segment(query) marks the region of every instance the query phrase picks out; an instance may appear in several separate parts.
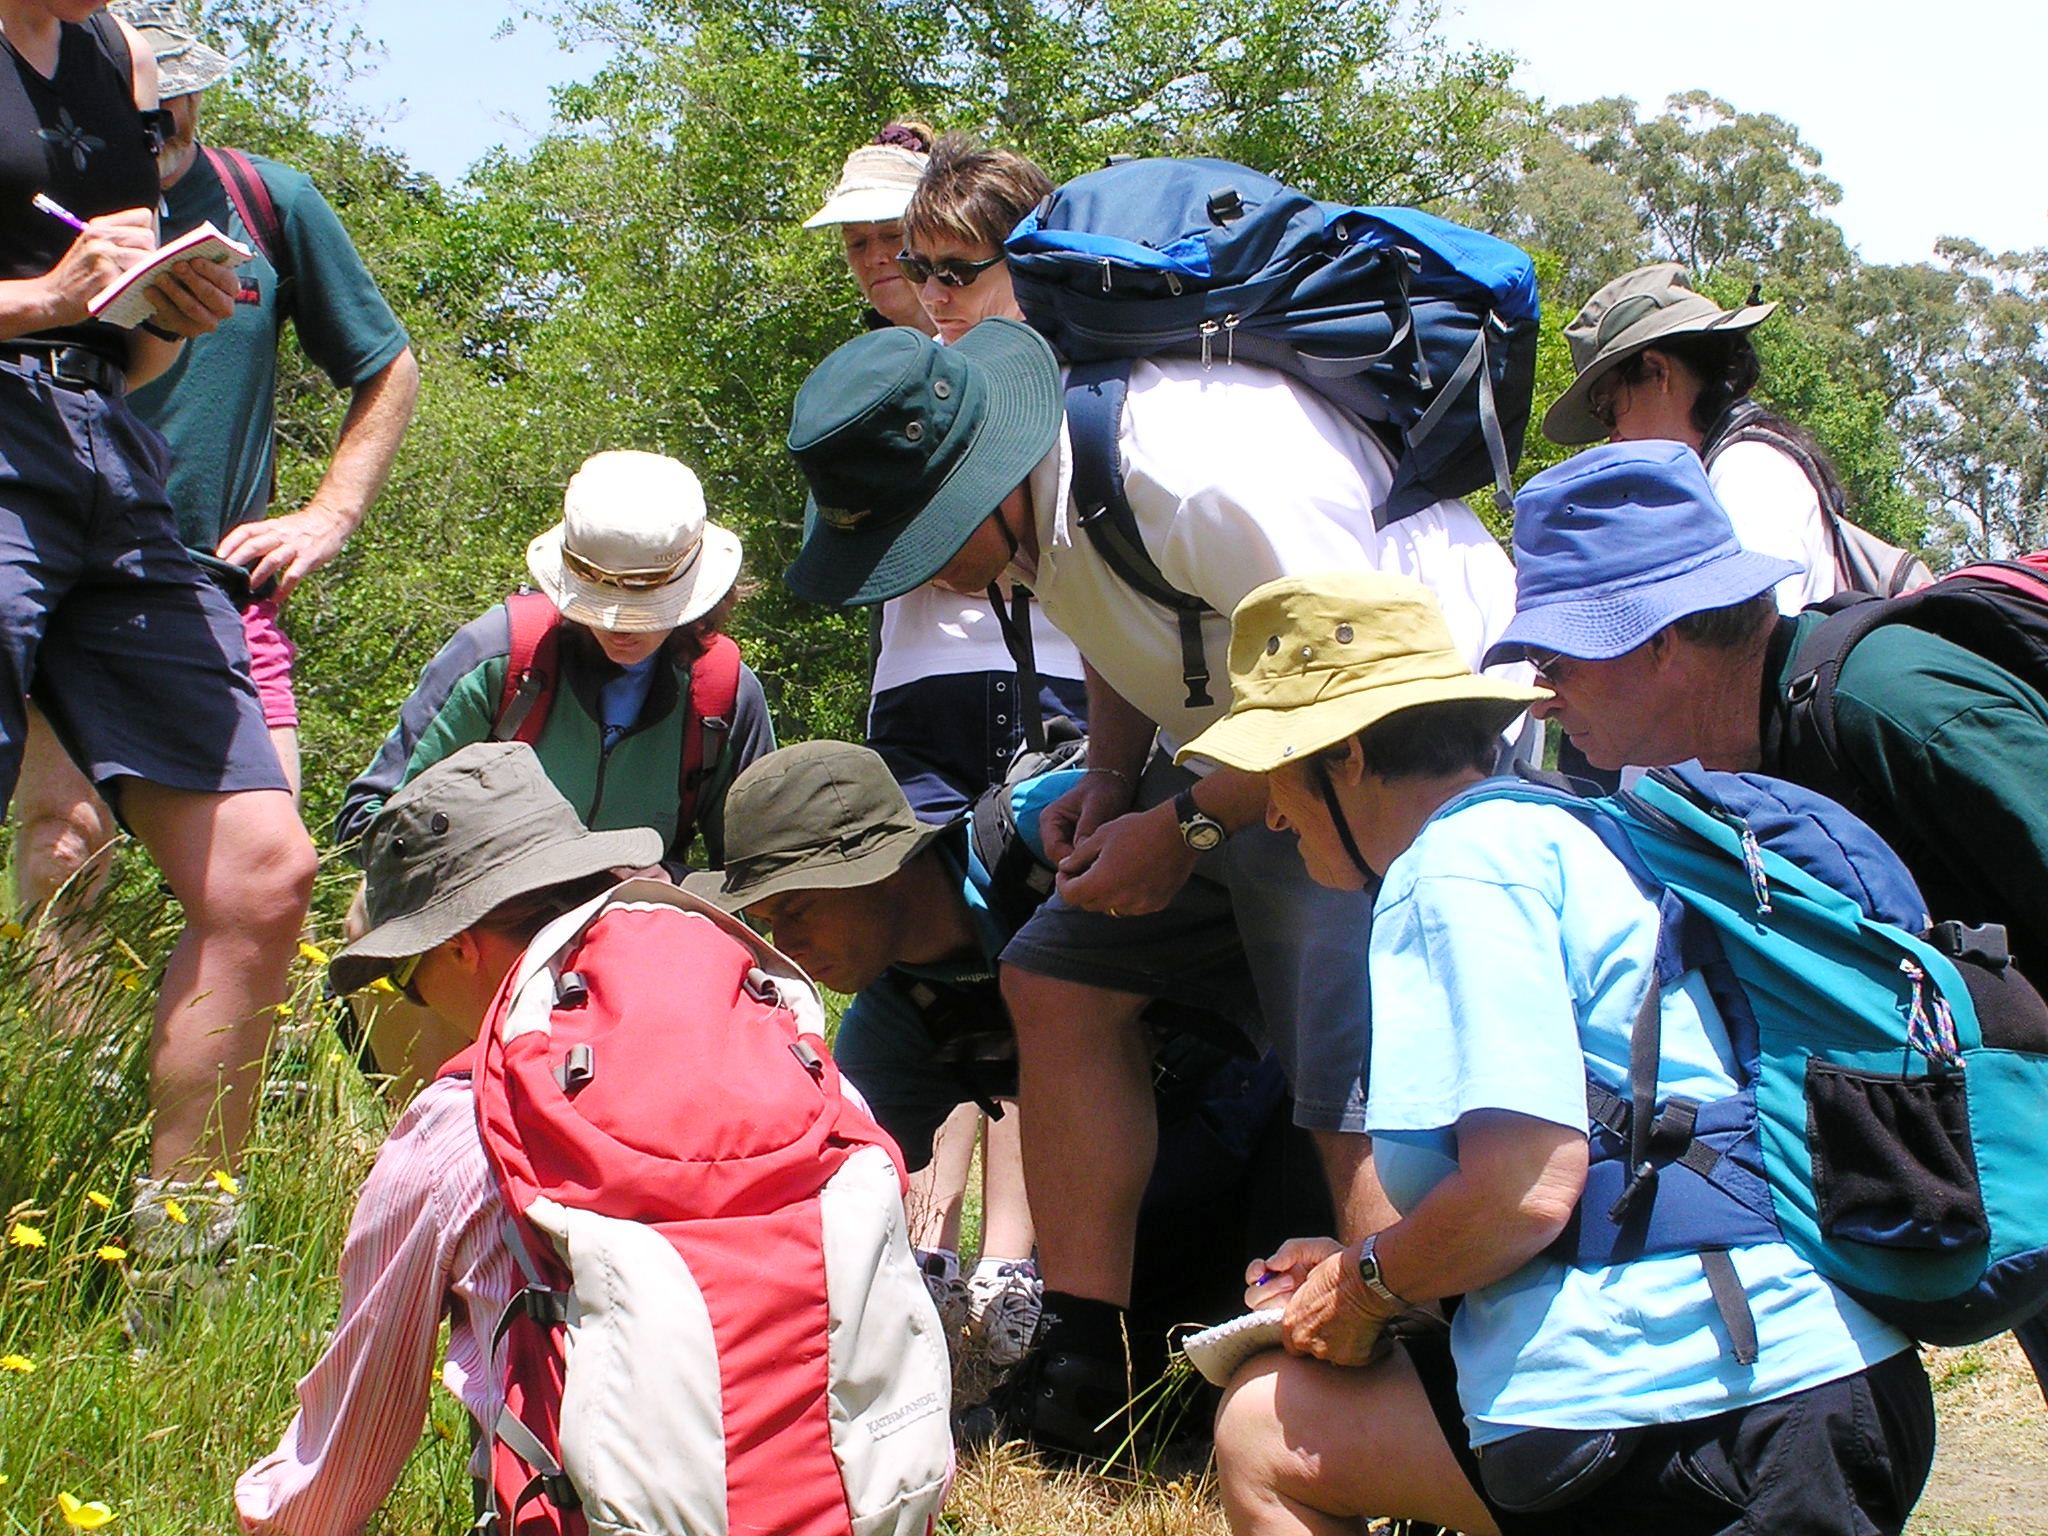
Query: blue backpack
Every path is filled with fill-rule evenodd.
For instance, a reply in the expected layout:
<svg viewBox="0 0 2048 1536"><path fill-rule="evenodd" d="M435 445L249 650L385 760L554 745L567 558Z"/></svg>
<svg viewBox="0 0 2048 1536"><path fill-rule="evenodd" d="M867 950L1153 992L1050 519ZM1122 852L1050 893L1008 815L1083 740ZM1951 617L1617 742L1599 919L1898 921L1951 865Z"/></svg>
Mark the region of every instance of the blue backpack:
<svg viewBox="0 0 2048 1536"><path fill-rule="evenodd" d="M1207 604L1170 586L1144 548L1124 492L1117 444L1131 360L1152 355L1199 357L1207 368L1242 361L1276 369L1309 386L1376 434L1396 459L1389 498L1372 512L1378 526L1492 483L1503 511L1512 505L1512 480L1531 407L1539 313L1532 263L1518 247L1414 209L1324 204L1244 166L1215 159L1152 159L1121 162L1065 183L1016 227L1005 244L1013 286L1025 316L1072 365L1066 399L1079 520L1119 579L1180 616L1189 706L1210 703L1198 629Z"/></svg>
<svg viewBox="0 0 2048 1536"><path fill-rule="evenodd" d="M1584 820L1661 910L1657 979L1633 1027L1626 1098L1588 1078L1591 1165L1579 1211L1555 1250L1569 1262L1591 1268L1648 1255L1700 1252L1737 1360L1754 1360L1755 1327L1726 1248L1780 1240L1875 1313L1916 1338L1944 1346L1974 1342L2014 1327L2048 1308L2048 1199L2043 1199L2043 1126L2048 1123L2048 1008L2004 955L2002 929L1927 924L1918 888L1896 856L1868 827L1834 803L1786 781L1685 766L1656 770L1620 795L1584 798L1556 777L1488 780L1462 798L1512 798L1562 806ZM1724 1020L1737 1062L1738 1092L1708 1104L1658 1095L1658 997L1688 971L1698 971Z"/></svg>

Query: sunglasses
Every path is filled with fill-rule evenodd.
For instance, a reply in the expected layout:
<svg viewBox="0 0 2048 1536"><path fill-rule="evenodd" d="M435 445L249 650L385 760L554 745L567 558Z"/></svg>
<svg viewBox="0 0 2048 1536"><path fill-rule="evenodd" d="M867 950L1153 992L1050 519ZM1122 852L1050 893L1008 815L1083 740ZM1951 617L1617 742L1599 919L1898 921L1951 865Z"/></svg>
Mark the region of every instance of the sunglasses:
<svg viewBox="0 0 2048 1536"><path fill-rule="evenodd" d="M897 254L896 261L905 280L914 286L921 286L928 280L935 279L943 286L959 289L973 285L982 273L1006 259L1002 253L982 260L970 260L952 257L929 260L905 249Z"/></svg>
<svg viewBox="0 0 2048 1536"><path fill-rule="evenodd" d="M414 985L414 977L423 959L424 954L415 954L406 958L392 968L387 978L391 986L408 1001L417 1006L426 1007L425 1001Z"/></svg>
<svg viewBox="0 0 2048 1536"><path fill-rule="evenodd" d="M1525 660L1534 667L1539 676L1552 681L1561 680L1571 666L1575 664L1575 659L1554 651L1541 650L1525 647L1523 653Z"/></svg>
<svg viewBox="0 0 2048 1536"><path fill-rule="evenodd" d="M693 545L665 567L622 571L614 571L596 564L565 545L561 549L562 563L578 576L592 583L629 591L655 590L670 585L695 558L702 545Z"/></svg>

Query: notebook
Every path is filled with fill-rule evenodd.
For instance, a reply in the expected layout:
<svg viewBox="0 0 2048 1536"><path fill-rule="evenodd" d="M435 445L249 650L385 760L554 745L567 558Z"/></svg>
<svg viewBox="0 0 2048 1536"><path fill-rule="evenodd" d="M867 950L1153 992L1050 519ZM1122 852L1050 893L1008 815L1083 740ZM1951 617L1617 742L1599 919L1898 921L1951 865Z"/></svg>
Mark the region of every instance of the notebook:
<svg viewBox="0 0 2048 1536"><path fill-rule="evenodd" d="M1224 1387L1242 1364L1256 1353L1281 1347L1281 1331L1285 1307L1275 1307L1251 1312L1193 1334L1182 1340L1182 1350L1199 1373L1213 1385Z"/></svg>
<svg viewBox="0 0 2048 1536"><path fill-rule="evenodd" d="M249 260L254 251L222 233L209 221L158 248L149 259L130 269L88 301L88 310L95 318L123 328L134 328L154 313L148 299L148 290L163 279L166 267L187 259L216 260L236 267Z"/></svg>

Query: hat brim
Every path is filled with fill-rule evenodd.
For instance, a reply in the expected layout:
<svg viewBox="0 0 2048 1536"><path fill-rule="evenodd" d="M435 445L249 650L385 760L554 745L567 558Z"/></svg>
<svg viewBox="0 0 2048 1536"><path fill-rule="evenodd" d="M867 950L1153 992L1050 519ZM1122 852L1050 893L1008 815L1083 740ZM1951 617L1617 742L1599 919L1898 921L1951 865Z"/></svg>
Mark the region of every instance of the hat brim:
<svg viewBox="0 0 2048 1536"><path fill-rule="evenodd" d="M160 101L167 102L176 97L200 92L229 77L232 72L231 62L225 55L195 39L190 39L174 55L157 55L159 70L158 88ZM150 40L150 31L144 30L143 35Z"/></svg>
<svg viewBox="0 0 2048 1536"><path fill-rule="evenodd" d="M850 224L895 222L902 220L914 187L874 187L848 190L832 195L822 208L804 221L801 227L811 229Z"/></svg>
<svg viewBox="0 0 2048 1536"><path fill-rule="evenodd" d="M691 622L714 609L733 587L742 565L743 547L737 535L715 524L706 523L697 564L683 578L655 589L632 591L591 582L570 570L562 559L564 524L558 524L536 537L528 546L527 562L530 575L566 618L612 632L633 633L669 630Z"/></svg>
<svg viewBox="0 0 2048 1536"><path fill-rule="evenodd" d="M439 888L422 907L377 925L331 958L329 981L338 994L351 994L388 975L398 961L426 952L476 924L494 909L517 896L618 868L642 868L660 861L665 849L659 832L643 827L588 833L532 852L456 886Z"/></svg>
<svg viewBox="0 0 2048 1536"><path fill-rule="evenodd" d="M850 858L830 863L799 863L736 886L728 886L732 870L690 873L680 884L691 894L735 914L776 895L803 890L856 888L880 883L911 862L958 823L928 825L915 830L889 834Z"/></svg>
<svg viewBox="0 0 2048 1536"><path fill-rule="evenodd" d="M1490 666L1524 659L1528 649L1551 651L1580 660L1606 660L1628 653L1680 618L1754 598L1801 569L1794 561L1742 548L1703 564L1690 565L1660 578L1623 589L1576 591L1518 611L1486 654L1483 663Z"/></svg>
<svg viewBox="0 0 2048 1536"><path fill-rule="evenodd" d="M1177 764L1195 756L1250 773L1268 773L1287 764L1300 762L1401 711L1436 703L1467 702L1496 704L1501 728L1532 705L1552 696L1547 690L1502 683L1476 673L1444 678L1428 678L1365 689L1292 707L1258 706L1230 712L1177 751Z"/></svg>
<svg viewBox="0 0 2048 1536"><path fill-rule="evenodd" d="M1607 440L1610 431L1590 410L1589 395L1601 378L1628 359L1672 336L1718 332L1740 332L1752 329L1775 311L1776 301L1720 312L1717 318L1686 314L1656 316L1640 327L1632 327L1626 343L1596 357L1546 411L1541 429L1546 439L1564 446L1575 446Z"/></svg>
<svg viewBox="0 0 2048 1536"><path fill-rule="evenodd" d="M904 595L935 577L1004 498L1024 482L1055 445L1064 412L1058 364L1045 339L1018 321L988 320L974 326L949 348L975 366L985 389L983 416L974 437L946 477L913 516L879 527L842 530L819 525L815 496L806 497L806 541L784 578L793 591L808 600L840 606L866 606Z"/></svg>

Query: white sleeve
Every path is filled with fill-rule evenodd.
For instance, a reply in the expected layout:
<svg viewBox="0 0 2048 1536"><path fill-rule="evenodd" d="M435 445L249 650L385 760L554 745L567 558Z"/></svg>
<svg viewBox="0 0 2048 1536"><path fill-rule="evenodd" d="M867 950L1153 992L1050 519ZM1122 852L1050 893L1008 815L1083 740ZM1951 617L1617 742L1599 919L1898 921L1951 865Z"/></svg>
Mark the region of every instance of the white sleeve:
<svg viewBox="0 0 2048 1536"><path fill-rule="evenodd" d="M1781 581L1775 590L1780 610L1791 614L1834 594L1839 589L1834 556L1818 495L1795 460L1764 442L1737 442L1718 454L1708 471L1708 479L1732 524L1738 541L1747 549L1784 558L1800 565L1800 572Z"/></svg>

